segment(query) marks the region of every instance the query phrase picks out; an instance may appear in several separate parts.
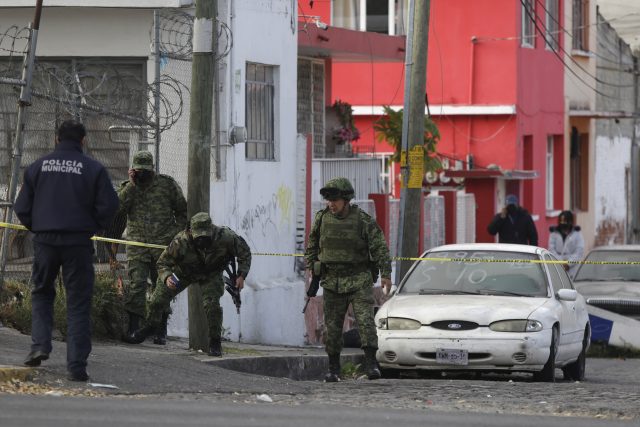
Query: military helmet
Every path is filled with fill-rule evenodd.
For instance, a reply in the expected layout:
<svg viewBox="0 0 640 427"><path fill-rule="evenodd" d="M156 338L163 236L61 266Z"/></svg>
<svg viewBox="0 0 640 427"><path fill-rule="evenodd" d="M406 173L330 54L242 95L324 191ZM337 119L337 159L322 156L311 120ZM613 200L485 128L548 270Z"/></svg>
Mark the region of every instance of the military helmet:
<svg viewBox="0 0 640 427"><path fill-rule="evenodd" d="M355 197L355 193L354 189L352 185L348 179L343 177L337 177L339 178L334 178L328 181L323 188L320 189L320 193L323 198L327 200L334 200L342 198L348 201Z"/></svg>

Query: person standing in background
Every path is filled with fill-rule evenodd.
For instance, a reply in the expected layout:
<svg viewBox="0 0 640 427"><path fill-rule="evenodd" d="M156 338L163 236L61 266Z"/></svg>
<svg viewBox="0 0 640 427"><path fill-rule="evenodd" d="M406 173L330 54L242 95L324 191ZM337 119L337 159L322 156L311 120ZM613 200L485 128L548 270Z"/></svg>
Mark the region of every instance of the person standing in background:
<svg viewBox="0 0 640 427"><path fill-rule="evenodd" d="M528 211L518 205L518 197L512 194L506 195L506 205L502 209L500 213L496 214L487 228L488 232L492 235L498 234L498 239L499 243L505 243L520 244L538 246L538 233L534 222Z"/></svg>
<svg viewBox="0 0 640 427"><path fill-rule="evenodd" d="M179 231L186 229L187 219L187 203L178 184L172 177L162 174L156 174L152 154L148 151L140 151L134 155L132 165L129 171L129 180L124 182L118 190L120 205L119 215L126 215L127 223L127 238L134 241L162 245L167 245ZM146 316L146 308L147 288L155 286L158 275L156 263L163 249L127 245L127 252L129 283L125 290L125 310L128 314L129 322L127 335L131 334L140 327L142 319ZM167 307L167 312L163 314L162 323L154 338L154 344L166 345L167 322L171 310Z"/></svg>
<svg viewBox="0 0 640 427"><path fill-rule="evenodd" d="M558 226L550 228L551 233L549 237L548 249L552 253L560 260L573 262L582 260L584 256L584 239L581 232L581 228L574 224L574 216L571 211L565 210L560 213L558 217ZM577 271L579 264L574 263L570 264L563 264L572 280Z"/></svg>
<svg viewBox="0 0 640 427"><path fill-rule="evenodd" d="M55 280L61 268L66 294L67 316L67 361L68 379L74 381L88 381L87 359L91 351L91 321L90 316L95 276L93 264L93 246L91 238L95 233L109 226L118 208L118 199L107 171L102 164L84 154L83 149L86 144L86 129L78 121L66 120L58 128L53 152L35 161L25 170L23 184L14 206L14 210L22 224L34 234L34 261L32 273L32 341L31 350L24 363L28 366L39 366L43 360L47 360L52 349L53 308L56 291Z"/></svg>

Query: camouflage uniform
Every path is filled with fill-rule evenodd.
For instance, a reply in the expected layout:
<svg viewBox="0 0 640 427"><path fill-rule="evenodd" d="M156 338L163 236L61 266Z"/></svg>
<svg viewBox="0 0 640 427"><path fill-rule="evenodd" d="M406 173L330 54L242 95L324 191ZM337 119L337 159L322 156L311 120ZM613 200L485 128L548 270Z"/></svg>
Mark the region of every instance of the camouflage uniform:
<svg viewBox="0 0 640 427"><path fill-rule="evenodd" d="M382 278L390 278L391 274L390 254L382 231L374 219L355 205L347 205L346 216L333 215L327 208L316 213L309 237L305 257L306 265L321 277L320 284L323 288L323 305L327 336L325 348L331 360L341 353L343 346L342 337L344 318L351 303L358 326L363 349L375 355L375 351L378 347L373 311L374 302L373 293L373 274L380 272ZM329 181L323 189L335 187L343 189L341 196L348 204L353 195L351 184L344 178L337 178Z"/></svg>
<svg viewBox="0 0 640 427"><path fill-rule="evenodd" d="M201 287L204 299L204 309L208 320L210 341L219 341L221 337L223 313L219 301L224 292L224 286L222 274L226 265L231 261L238 261L237 275L247 278L251 262L251 251L244 239L228 228L213 225L208 214L201 212L192 217L190 230L179 232L164 251L158 260L158 281L149 305L149 312L146 323L151 330L159 327L163 313L177 294L190 285L197 285ZM212 244L208 249L202 250L195 247L193 240L205 233L212 237ZM173 274L177 275L181 285L175 291L166 286L166 279Z"/></svg>
<svg viewBox="0 0 640 427"><path fill-rule="evenodd" d="M187 203L177 182L170 176L158 174L149 183L133 185L128 181L123 183L118 190L121 211L127 215L127 238L134 241L164 245L168 244L178 231L186 228L187 218ZM146 311L146 294L149 277L154 285L157 278L156 262L163 250L129 245L127 249L129 284L126 294L125 305L125 311L144 318ZM142 151L135 154L132 168L138 170L153 170L153 159L150 152Z"/></svg>

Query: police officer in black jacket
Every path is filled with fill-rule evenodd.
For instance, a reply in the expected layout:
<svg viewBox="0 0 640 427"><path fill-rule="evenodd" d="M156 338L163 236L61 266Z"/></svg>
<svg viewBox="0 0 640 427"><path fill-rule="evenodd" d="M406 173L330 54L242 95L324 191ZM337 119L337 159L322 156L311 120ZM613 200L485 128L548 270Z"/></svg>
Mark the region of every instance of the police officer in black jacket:
<svg viewBox="0 0 640 427"><path fill-rule="evenodd" d="M35 254L32 275L32 341L31 350L24 363L28 366L39 366L42 360L47 360L52 349L53 307L55 295L55 279L61 267L66 292L67 304L67 358L68 380L87 381L87 359L91 350L90 314L94 280L92 235L109 225L118 208L118 199L108 174L103 165L82 153L86 138L86 130L81 123L71 120L63 121L57 131L55 151L34 162L25 170L23 184L14 206L14 211L24 226L35 234L33 241Z"/></svg>

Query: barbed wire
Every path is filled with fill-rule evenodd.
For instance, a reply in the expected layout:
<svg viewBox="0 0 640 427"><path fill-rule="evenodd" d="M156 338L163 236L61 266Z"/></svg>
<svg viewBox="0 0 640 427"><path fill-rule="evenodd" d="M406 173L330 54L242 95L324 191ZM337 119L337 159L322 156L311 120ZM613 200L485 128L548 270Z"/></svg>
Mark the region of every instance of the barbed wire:
<svg viewBox="0 0 640 427"><path fill-rule="evenodd" d="M18 27L17 25L13 25L3 31L0 30L0 51L6 52L10 55L16 54L23 55L27 51L30 32L29 28L23 27Z"/></svg>
<svg viewBox="0 0 640 427"><path fill-rule="evenodd" d="M170 58L185 61L192 61L192 51L193 29L194 17L186 12L176 10L160 11L160 32L159 49L161 55ZM216 19L218 50L215 60L220 60L229 54L233 44L233 37L230 27L222 21ZM155 29L152 27L151 32Z"/></svg>

